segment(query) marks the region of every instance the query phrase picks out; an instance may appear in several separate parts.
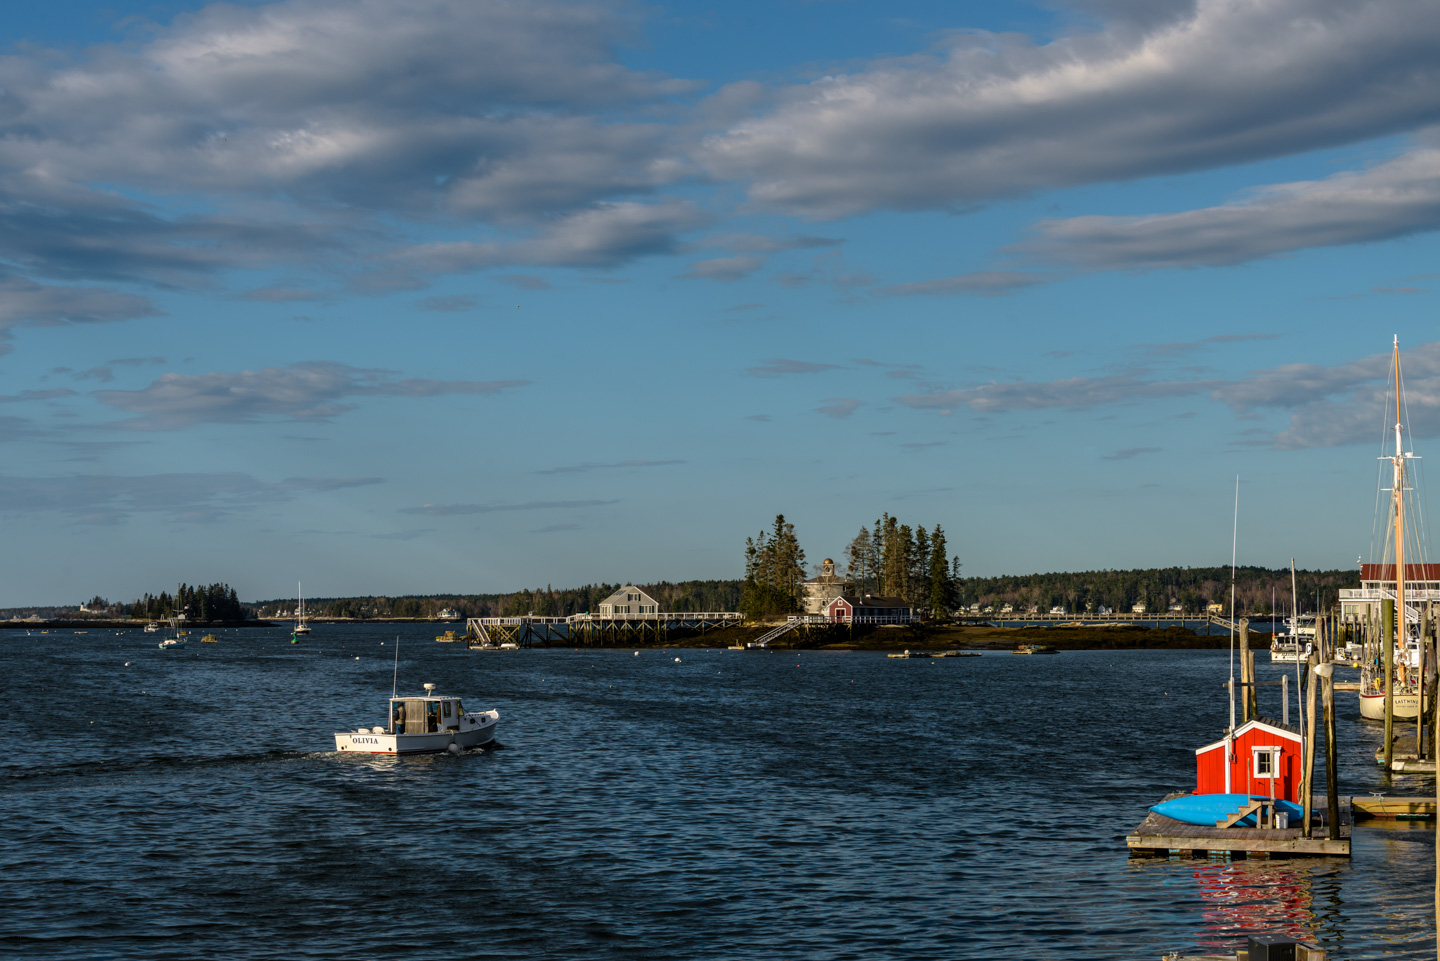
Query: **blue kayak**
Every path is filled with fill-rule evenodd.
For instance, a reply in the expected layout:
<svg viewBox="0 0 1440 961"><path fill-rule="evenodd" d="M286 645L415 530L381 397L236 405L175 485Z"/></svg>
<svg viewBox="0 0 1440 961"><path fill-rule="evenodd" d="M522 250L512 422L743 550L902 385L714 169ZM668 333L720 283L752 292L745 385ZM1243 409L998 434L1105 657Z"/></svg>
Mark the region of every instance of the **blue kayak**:
<svg viewBox="0 0 1440 961"><path fill-rule="evenodd" d="M1181 822L1212 827L1254 800L1268 800L1268 795L1224 794L1201 794L1177 798L1151 806L1149 810ZM1288 814L1292 825L1297 825L1303 815L1302 807L1292 802L1277 798L1275 803L1279 810ZM1238 821L1238 826L1255 827L1255 817L1253 813Z"/></svg>

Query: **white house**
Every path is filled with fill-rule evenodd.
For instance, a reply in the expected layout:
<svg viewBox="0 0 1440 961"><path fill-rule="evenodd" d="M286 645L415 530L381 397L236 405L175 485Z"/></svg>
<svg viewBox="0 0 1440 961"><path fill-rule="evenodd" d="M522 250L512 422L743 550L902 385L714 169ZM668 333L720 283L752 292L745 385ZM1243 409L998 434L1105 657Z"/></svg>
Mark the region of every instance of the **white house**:
<svg viewBox="0 0 1440 961"><path fill-rule="evenodd" d="M658 614L658 603L650 596L634 585L626 585L599 603L599 615L603 617L612 616Z"/></svg>

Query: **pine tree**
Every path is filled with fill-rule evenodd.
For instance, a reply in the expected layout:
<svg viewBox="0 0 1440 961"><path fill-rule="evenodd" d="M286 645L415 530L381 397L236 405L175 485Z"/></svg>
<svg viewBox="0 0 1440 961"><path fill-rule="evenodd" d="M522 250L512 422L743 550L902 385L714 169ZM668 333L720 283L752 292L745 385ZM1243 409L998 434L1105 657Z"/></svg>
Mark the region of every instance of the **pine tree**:
<svg viewBox="0 0 1440 961"><path fill-rule="evenodd" d="M916 528L908 565L908 581L909 593L906 598L911 604L922 609L927 606L929 593L931 545L928 534L923 525Z"/></svg>
<svg viewBox="0 0 1440 961"><path fill-rule="evenodd" d="M871 546L871 536L868 530L862 525L858 534L846 549L847 574L854 584L856 590L863 594L872 572L870 560Z"/></svg>
<svg viewBox="0 0 1440 961"><path fill-rule="evenodd" d="M947 546L944 531L937 523L930 538L929 585L929 607L932 617L939 619L948 618L955 602L953 585L946 562Z"/></svg>

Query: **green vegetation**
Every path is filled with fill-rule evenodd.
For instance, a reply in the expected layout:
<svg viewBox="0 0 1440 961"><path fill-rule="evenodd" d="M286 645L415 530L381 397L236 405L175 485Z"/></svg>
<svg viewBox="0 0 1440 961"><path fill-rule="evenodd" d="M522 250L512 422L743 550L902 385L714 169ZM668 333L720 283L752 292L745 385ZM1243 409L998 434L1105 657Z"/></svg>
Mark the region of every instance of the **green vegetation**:
<svg viewBox="0 0 1440 961"><path fill-rule="evenodd" d="M770 536L762 530L757 537L746 539L744 589L742 595L741 610L751 617L789 613L799 609L802 592L801 585L805 579L804 556L793 527L781 514L776 516Z"/></svg>
<svg viewBox="0 0 1440 961"><path fill-rule="evenodd" d="M1176 603L1187 613L1201 613L1209 603L1221 603L1228 614L1231 570L1229 566L1035 574L961 579L958 583L958 604L1000 607L1007 603L1022 612L1033 608L1044 614L1053 606L1063 606L1069 613L1096 610L1103 606L1117 612L1129 612L1134 604L1143 603L1150 612L1164 611ZM1289 569L1269 569L1251 566L1235 569L1237 614L1286 613L1291 607L1291 575ZM1339 589L1359 587L1359 574L1353 570L1301 570L1296 573L1301 611L1307 613L1334 603Z"/></svg>
<svg viewBox="0 0 1440 961"><path fill-rule="evenodd" d="M358 620L394 618L434 618L447 608L461 617L519 616L533 613L538 616L563 616L596 611L601 600L618 590L623 584L599 583L568 589L540 588L501 593L385 596L325 597L306 598L306 610L311 616L346 618ZM733 611L739 609L742 582L737 580L690 580L636 585L653 597L664 611ZM288 616L296 604L293 598L260 601L257 606L263 614L279 608Z"/></svg>
<svg viewBox="0 0 1440 961"><path fill-rule="evenodd" d="M185 614L187 621L240 621L254 617L253 611L241 604L233 588L218 582L207 587L191 586L181 583L174 598L163 592L157 596L148 594L129 605L128 612L132 617L147 619L164 619L174 616L178 611Z"/></svg>
<svg viewBox="0 0 1440 961"><path fill-rule="evenodd" d="M922 526L912 527L887 514L876 520L872 531L863 525L846 550L846 565L857 592L902 598L915 607L936 618L946 617L959 593L957 583L961 566L958 557L949 558L946 536L939 523L929 532Z"/></svg>

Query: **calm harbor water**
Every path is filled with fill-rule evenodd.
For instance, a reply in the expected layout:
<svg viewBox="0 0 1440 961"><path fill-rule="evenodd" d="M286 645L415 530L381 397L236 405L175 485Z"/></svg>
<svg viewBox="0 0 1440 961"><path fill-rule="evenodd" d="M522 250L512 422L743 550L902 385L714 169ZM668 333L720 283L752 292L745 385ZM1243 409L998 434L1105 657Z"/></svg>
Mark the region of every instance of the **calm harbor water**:
<svg viewBox="0 0 1440 961"><path fill-rule="evenodd" d="M0 631L7 744L0 766L6 816L0 839L0 954L33 958L655 958L757 959L1158 958L1163 952L1235 946L1249 930L1282 930L1321 941L1336 959L1434 957L1434 830L1408 825L1357 828L1352 860L1223 862L1129 860L1122 838L1167 791L1194 787L1194 748L1218 738L1226 719L1225 651L1089 652L901 661L877 653L539 650L485 654L433 642L434 626L408 625L400 632L399 689L417 694L423 681L501 714L500 749L455 757L379 759L334 754L333 729L383 723L396 628L321 625L299 646L278 630L220 631L221 642L164 653L141 631L37 635ZM1426 794L1431 780L1382 778L1372 759L1380 729L1359 719L1353 694L1339 694L1342 791ZM1279 716L1279 688L1263 688L1262 713ZM1262 681L1284 669L1261 665Z"/></svg>

